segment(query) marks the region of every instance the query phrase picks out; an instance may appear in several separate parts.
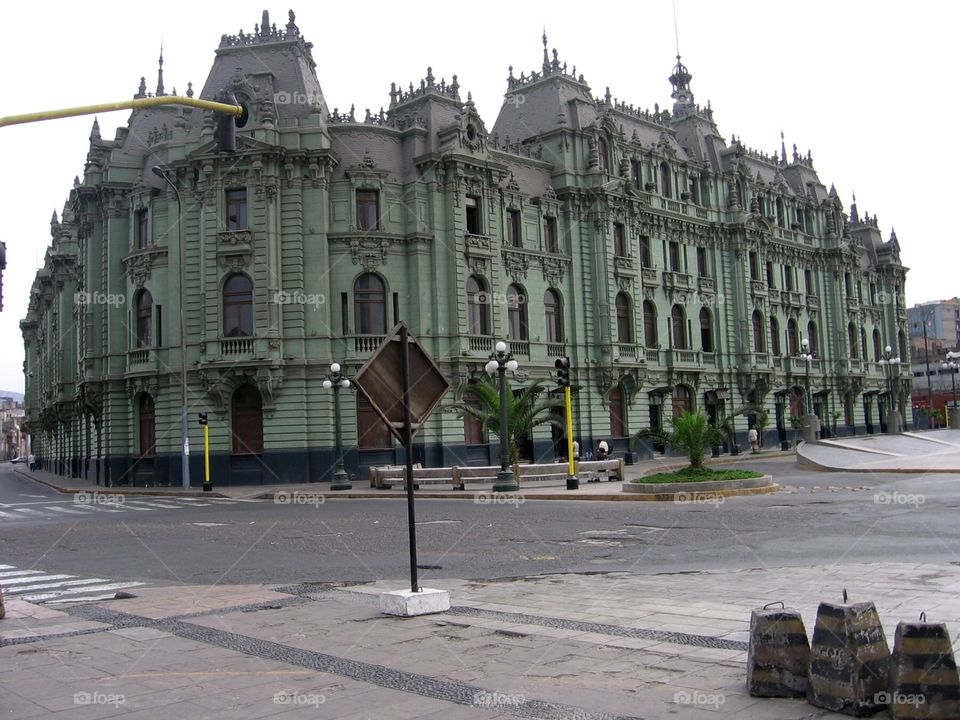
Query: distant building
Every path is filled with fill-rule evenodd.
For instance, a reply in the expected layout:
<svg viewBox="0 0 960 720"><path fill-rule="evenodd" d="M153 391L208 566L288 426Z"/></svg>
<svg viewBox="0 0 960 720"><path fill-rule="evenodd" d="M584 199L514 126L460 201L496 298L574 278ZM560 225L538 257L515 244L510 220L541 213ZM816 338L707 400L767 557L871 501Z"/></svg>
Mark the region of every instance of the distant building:
<svg viewBox="0 0 960 720"><path fill-rule="evenodd" d="M111 140L93 122L84 171L51 224L52 243L33 286L22 328L27 358L26 405L35 451L43 467L115 483L180 484L180 288L184 288L192 479L202 480L202 434L195 413L209 412L215 483L272 483L330 479L334 449L333 402L321 385L333 360L353 374L371 355L397 319L404 319L456 387L417 437L416 459L430 465L496 463L499 443L452 406L464 386L479 377L496 342L504 338L522 366L517 383L551 376L556 357L570 356L573 368L575 436L588 448L606 439L614 453L625 453L630 436L643 427L663 427L683 410L704 410L716 420L749 402L770 413L770 443L792 439L791 418L811 410L841 433L881 432L890 403L905 407L909 378L888 382L879 363L887 344L909 364L904 268L895 234L885 241L875 218L843 203L819 178L810 153L760 152L720 135L711 106L695 104L689 70L678 60L669 79L674 108L645 110L592 90L585 78L543 43L541 64L531 73L510 71L500 112L490 129L454 74L391 87L383 111L329 110L312 54L291 13L285 26L272 25L266 12L255 32L223 36L200 97L231 91L247 112L237 123L236 153L219 153L215 119L209 112L168 106L136 111ZM368 403L345 391L342 430L350 473L402 461L402 453ZM563 434L544 426L523 443L527 458L551 460L564 452ZM161 64L155 95L165 95ZM323 58L326 72L337 72L334 58ZM806 339L814 359L801 360ZM143 78L135 97L148 96Z"/></svg>
<svg viewBox="0 0 960 720"><path fill-rule="evenodd" d="M960 349L960 297L947 300L937 301L919 304L907 309L907 312L911 338L923 338L924 321L927 325L927 337L931 339L938 339L950 350Z"/></svg>

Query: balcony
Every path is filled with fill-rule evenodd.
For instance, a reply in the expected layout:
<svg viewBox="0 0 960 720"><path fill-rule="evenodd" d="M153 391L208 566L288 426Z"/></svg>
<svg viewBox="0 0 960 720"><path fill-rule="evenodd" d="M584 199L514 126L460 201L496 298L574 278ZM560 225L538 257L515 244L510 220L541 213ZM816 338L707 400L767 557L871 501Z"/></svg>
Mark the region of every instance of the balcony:
<svg viewBox="0 0 960 720"><path fill-rule="evenodd" d="M565 357L567 353L565 343L559 343L547 342L546 348L548 357Z"/></svg>
<svg viewBox="0 0 960 720"><path fill-rule="evenodd" d="M765 282L758 280L750 280L750 291L752 295L757 296L767 296L767 286Z"/></svg>
<svg viewBox="0 0 960 720"><path fill-rule="evenodd" d="M859 303L857 298L847 296L846 303L848 310L855 311L859 309Z"/></svg>
<svg viewBox="0 0 960 720"><path fill-rule="evenodd" d="M366 354L371 353L378 349L384 339L384 335L357 335L353 337L353 351L357 354Z"/></svg>
<svg viewBox="0 0 960 720"><path fill-rule="evenodd" d="M848 369L851 374L863 374L865 371L864 362L857 358L848 358Z"/></svg>
<svg viewBox="0 0 960 720"><path fill-rule="evenodd" d="M660 350L653 348L645 348L644 352L645 354L645 359L647 363L651 363L658 364L660 361Z"/></svg>
<svg viewBox="0 0 960 720"><path fill-rule="evenodd" d="M516 356L530 357L530 342L525 340L509 340L507 341L510 353Z"/></svg>
<svg viewBox="0 0 960 720"><path fill-rule="evenodd" d="M666 288L675 290L690 291L693 289L692 277L688 274L674 271L663 271L663 283Z"/></svg>
<svg viewBox="0 0 960 720"><path fill-rule="evenodd" d="M711 294L715 292L715 281L712 277L700 276L698 279L698 285L700 293L709 293Z"/></svg>
<svg viewBox="0 0 960 720"><path fill-rule="evenodd" d="M781 302L785 305L796 307L803 307L803 297L801 293L793 291L783 291L781 294Z"/></svg>
<svg viewBox="0 0 960 720"><path fill-rule="evenodd" d="M668 367L689 368L698 368L702 367L702 359L699 351L679 349L670 349L666 351L667 357L666 363Z"/></svg>
<svg viewBox="0 0 960 720"><path fill-rule="evenodd" d="M641 271L642 277L642 285L655 287L659 284L658 279L658 270L655 268L647 267L643 267Z"/></svg>
<svg viewBox="0 0 960 720"><path fill-rule="evenodd" d="M493 336L468 336L468 348L470 352L477 352L487 354L491 353L494 349L495 342Z"/></svg>
<svg viewBox="0 0 960 720"><path fill-rule="evenodd" d="M252 355L255 351L256 347L256 338L252 337L236 337L234 338L224 338L220 340L220 356L223 358L233 358Z"/></svg>
<svg viewBox="0 0 960 720"><path fill-rule="evenodd" d="M157 370L156 352L150 348L138 348L127 352L127 373L154 372Z"/></svg>
<svg viewBox="0 0 960 720"><path fill-rule="evenodd" d="M767 369L771 367L771 357L769 353L761 352L753 352L752 362L753 368L762 369Z"/></svg>
<svg viewBox="0 0 960 720"><path fill-rule="evenodd" d="M639 349L637 345L628 343L618 343L616 346L619 359L624 361L635 362L639 359Z"/></svg>
<svg viewBox="0 0 960 720"><path fill-rule="evenodd" d="M807 308L812 309L819 309L820 305L819 297L814 295L809 295L809 293L806 297Z"/></svg>

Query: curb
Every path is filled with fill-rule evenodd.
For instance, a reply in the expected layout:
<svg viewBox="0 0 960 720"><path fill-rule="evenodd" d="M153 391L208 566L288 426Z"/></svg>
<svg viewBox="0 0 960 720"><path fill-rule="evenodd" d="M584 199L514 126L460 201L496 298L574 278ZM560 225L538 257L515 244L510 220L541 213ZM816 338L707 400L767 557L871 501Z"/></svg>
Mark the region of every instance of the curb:
<svg viewBox="0 0 960 720"><path fill-rule="evenodd" d="M752 489L774 485L772 475L763 475L759 477L727 480L718 480L684 483L680 482L668 483L649 483L630 481L622 482L623 492L662 495L718 493L736 489Z"/></svg>
<svg viewBox="0 0 960 720"><path fill-rule="evenodd" d="M91 493L99 493L119 495L174 496L224 498L228 499L232 496L214 491L204 493L201 488L197 490L191 489L187 490L172 488L133 488L128 486L110 487L101 486L87 487L65 487L37 477L29 472L18 469L13 469L17 474L64 494Z"/></svg>

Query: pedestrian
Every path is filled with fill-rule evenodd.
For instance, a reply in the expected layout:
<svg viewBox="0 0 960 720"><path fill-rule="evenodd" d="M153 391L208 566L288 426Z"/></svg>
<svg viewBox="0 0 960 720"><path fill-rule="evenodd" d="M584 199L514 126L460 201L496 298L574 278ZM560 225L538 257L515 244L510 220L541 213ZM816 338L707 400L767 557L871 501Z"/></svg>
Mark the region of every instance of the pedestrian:
<svg viewBox="0 0 960 720"><path fill-rule="evenodd" d="M34 471L36 466L35 457L32 451L28 456L28 466L30 471Z"/></svg>
<svg viewBox="0 0 960 720"><path fill-rule="evenodd" d="M578 440L574 440L572 444L573 452L573 456L574 460L579 460L579 456L580 444Z"/></svg>
<svg viewBox="0 0 960 720"><path fill-rule="evenodd" d="M752 453L755 454L759 452L758 448L759 436L756 427L750 427L748 434L748 440L750 444L752 449Z"/></svg>
<svg viewBox="0 0 960 720"><path fill-rule="evenodd" d="M598 444L597 455L597 460L607 460L609 453L609 446L605 440L601 440Z"/></svg>

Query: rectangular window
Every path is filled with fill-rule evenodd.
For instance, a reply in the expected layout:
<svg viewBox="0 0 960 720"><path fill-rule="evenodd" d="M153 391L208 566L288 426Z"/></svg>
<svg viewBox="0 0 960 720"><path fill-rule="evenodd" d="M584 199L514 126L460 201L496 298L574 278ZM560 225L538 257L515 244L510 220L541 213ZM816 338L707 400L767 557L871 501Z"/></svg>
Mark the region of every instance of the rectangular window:
<svg viewBox="0 0 960 720"><path fill-rule="evenodd" d="M399 305L399 293L394 292L392 297L393 303L393 324L396 325L399 323L400 314Z"/></svg>
<svg viewBox="0 0 960 720"><path fill-rule="evenodd" d="M707 267L707 262L706 249L698 247L697 250L697 257L698 275L701 277L708 277L709 275Z"/></svg>
<svg viewBox="0 0 960 720"><path fill-rule="evenodd" d="M759 280L759 267L757 253L754 251L750 251L749 256L749 264L750 276L751 280Z"/></svg>
<svg viewBox="0 0 960 720"><path fill-rule="evenodd" d="M356 201L357 223L358 229L362 231L377 231L379 228L379 192L375 190L356 190Z"/></svg>
<svg viewBox="0 0 960 720"><path fill-rule="evenodd" d="M141 209L136 213L137 225L137 249L145 249L150 243L149 232L148 209Z"/></svg>
<svg viewBox="0 0 960 720"><path fill-rule="evenodd" d="M871 305L876 305L876 286L874 283L870 283L869 288L869 300Z"/></svg>
<svg viewBox="0 0 960 720"><path fill-rule="evenodd" d="M521 214L519 210L507 210L507 241L510 246L518 247L522 246L521 226Z"/></svg>
<svg viewBox="0 0 960 720"><path fill-rule="evenodd" d="M844 284L845 290L847 297L852 296L852 281L850 273L845 273L844 278Z"/></svg>
<svg viewBox="0 0 960 720"><path fill-rule="evenodd" d="M680 247L679 242L671 241L669 245L670 270L674 272L682 272L680 256Z"/></svg>
<svg viewBox="0 0 960 720"><path fill-rule="evenodd" d="M163 330L162 317L162 305L155 305L156 337L156 347L162 347L163 343L162 328Z"/></svg>
<svg viewBox="0 0 960 720"><path fill-rule="evenodd" d="M652 258L651 254L650 241L649 237L643 236L640 239L641 265L644 267L652 267Z"/></svg>
<svg viewBox="0 0 960 720"><path fill-rule="evenodd" d="M614 255L621 257L627 257L624 225L620 223L614 223Z"/></svg>
<svg viewBox="0 0 960 720"><path fill-rule="evenodd" d="M863 301L863 287L862 282L858 281L857 284L857 292L858 300L861 304Z"/></svg>
<svg viewBox="0 0 960 720"><path fill-rule="evenodd" d="M804 270L805 282L805 287L807 295L813 295L814 293L812 271L808 269Z"/></svg>
<svg viewBox="0 0 960 720"><path fill-rule="evenodd" d="M227 189L226 194L227 230L232 231L248 230L247 203L247 193L245 189Z"/></svg>
<svg viewBox="0 0 960 720"><path fill-rule="evenodd" d="M481 234L480 211L480 202L478 197L474 196L466 196L466 219L467 233L477 235Z"/></svg>
<svg viewBox="0 0 960 720"><path fill-rule="evenodd" d="M543 226L544 234L544 248L546 252L555 253L559 252L557 237L557 233L556 218L550 217L545 217Z"/></svg>
<svg viewBox="0 0 960 720"><path fill-rule="evenodd" d="M767 280L767 284L771 289L776 287L774 280L775 280L773 262L768 262L766 268Z"/></svg>
<svg viewBox="0 0 960 720"><path fill-rule="evenodd" d="M349 321L348 293L344 292L341 295L341 312L342 334L347 336L350 332Z"/></svg>
<svg viewBox="0 0 960 720"><path fill-rule="evenodd" d="M794 285L793 268L790 266L785 266L784 269L785 289L788 291L794 291Z"/></svg>

